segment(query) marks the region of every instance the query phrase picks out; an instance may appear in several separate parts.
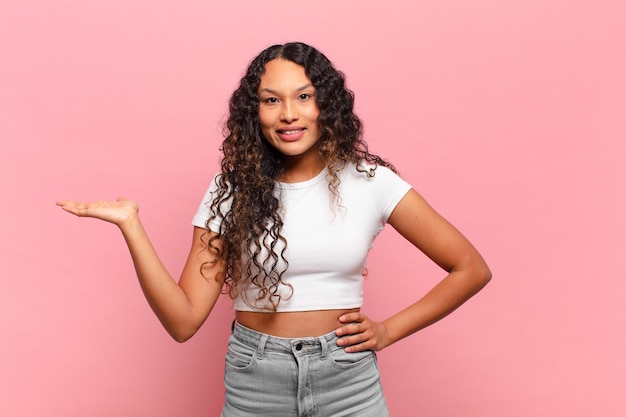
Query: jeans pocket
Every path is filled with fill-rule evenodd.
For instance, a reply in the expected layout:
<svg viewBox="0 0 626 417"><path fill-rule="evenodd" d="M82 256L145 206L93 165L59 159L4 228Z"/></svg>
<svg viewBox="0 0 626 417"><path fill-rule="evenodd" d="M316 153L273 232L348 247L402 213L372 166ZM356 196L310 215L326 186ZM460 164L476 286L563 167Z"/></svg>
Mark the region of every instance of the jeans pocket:
<svg viewBox="0 0 626 417"><path fill-rule="evenodd" d="M232 338L229 341L226 356L226 366L232 369L243 370L249 368L254 360L256 349L246 345Z"/></svg>
<svg viewBox="0 0 626 417"><path fill-rule="evenodd" d="M333 364L338 367L343 369L356 367L369 362L375 359L375 353L370 350L352 353L348 353L342 348L338 349L335 349L330 352L330 358Z"/></svg>

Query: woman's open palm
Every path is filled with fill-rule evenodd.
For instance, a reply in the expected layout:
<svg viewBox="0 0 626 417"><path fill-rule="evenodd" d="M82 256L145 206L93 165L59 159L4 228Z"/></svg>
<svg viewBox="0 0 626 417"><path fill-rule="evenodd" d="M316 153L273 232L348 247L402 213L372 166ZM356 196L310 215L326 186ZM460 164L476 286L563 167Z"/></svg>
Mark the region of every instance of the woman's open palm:
<svg viewBox="0 0 626 417"><path fill-rule="evenodd" d="M101 201L88 203L62 200L55 203L66 211L80 217L91 217L106 221L120 226L132 217L136 216L139 210L138 204L134 201L123 198L118 198L117 201Z"/></svg>

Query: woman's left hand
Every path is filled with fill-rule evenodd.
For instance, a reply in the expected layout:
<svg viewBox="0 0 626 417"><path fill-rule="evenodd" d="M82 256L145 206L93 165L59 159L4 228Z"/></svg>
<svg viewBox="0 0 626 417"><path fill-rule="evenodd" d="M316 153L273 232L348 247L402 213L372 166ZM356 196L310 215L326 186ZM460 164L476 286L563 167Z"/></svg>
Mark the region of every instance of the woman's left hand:
<svg viewBox="0 0 626 417"><path fill-rule="evenodd" d="M378 351L389 345L387 330L383 323L371 320L367 316L360 312L355 312L342 315L339 319L339 321L346 324L334 331L339 338L337 342L338 346L344 347L346 352L353 353L367 350Z"/></svg>

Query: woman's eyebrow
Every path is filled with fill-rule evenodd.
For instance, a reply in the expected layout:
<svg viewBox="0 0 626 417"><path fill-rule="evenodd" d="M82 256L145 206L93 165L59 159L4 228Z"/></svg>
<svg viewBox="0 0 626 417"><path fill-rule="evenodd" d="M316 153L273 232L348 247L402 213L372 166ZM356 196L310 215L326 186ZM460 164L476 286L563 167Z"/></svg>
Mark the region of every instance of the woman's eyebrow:
<svg viewBox="0 0 626 417"><path fill-rule="evenodd" d="M279 95L279 92L275 90L268 88L262 88L258 91L261 93L262 92L266 92L275 95ZM295 90L299 92L305 90L308 88L313 87L311 83L307 83L307 84L300 87Z"/></svg>

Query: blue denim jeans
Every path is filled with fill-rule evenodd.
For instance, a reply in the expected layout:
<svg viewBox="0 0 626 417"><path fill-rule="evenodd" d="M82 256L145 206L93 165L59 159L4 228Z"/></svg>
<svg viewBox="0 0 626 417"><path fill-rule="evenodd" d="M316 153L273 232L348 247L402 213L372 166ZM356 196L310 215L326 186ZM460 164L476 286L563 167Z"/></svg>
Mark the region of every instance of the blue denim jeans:
<svg viewBox="0 0 626 417"><path fill-rule="evenodd" d="M337 338L334 332L315 338L281 338L260 333L236 323L229 341L225 367L225 380L226 394L222 417L387 417L388 413L380 382L375 353L371 351L348 353L336 344Z"/></svg>

